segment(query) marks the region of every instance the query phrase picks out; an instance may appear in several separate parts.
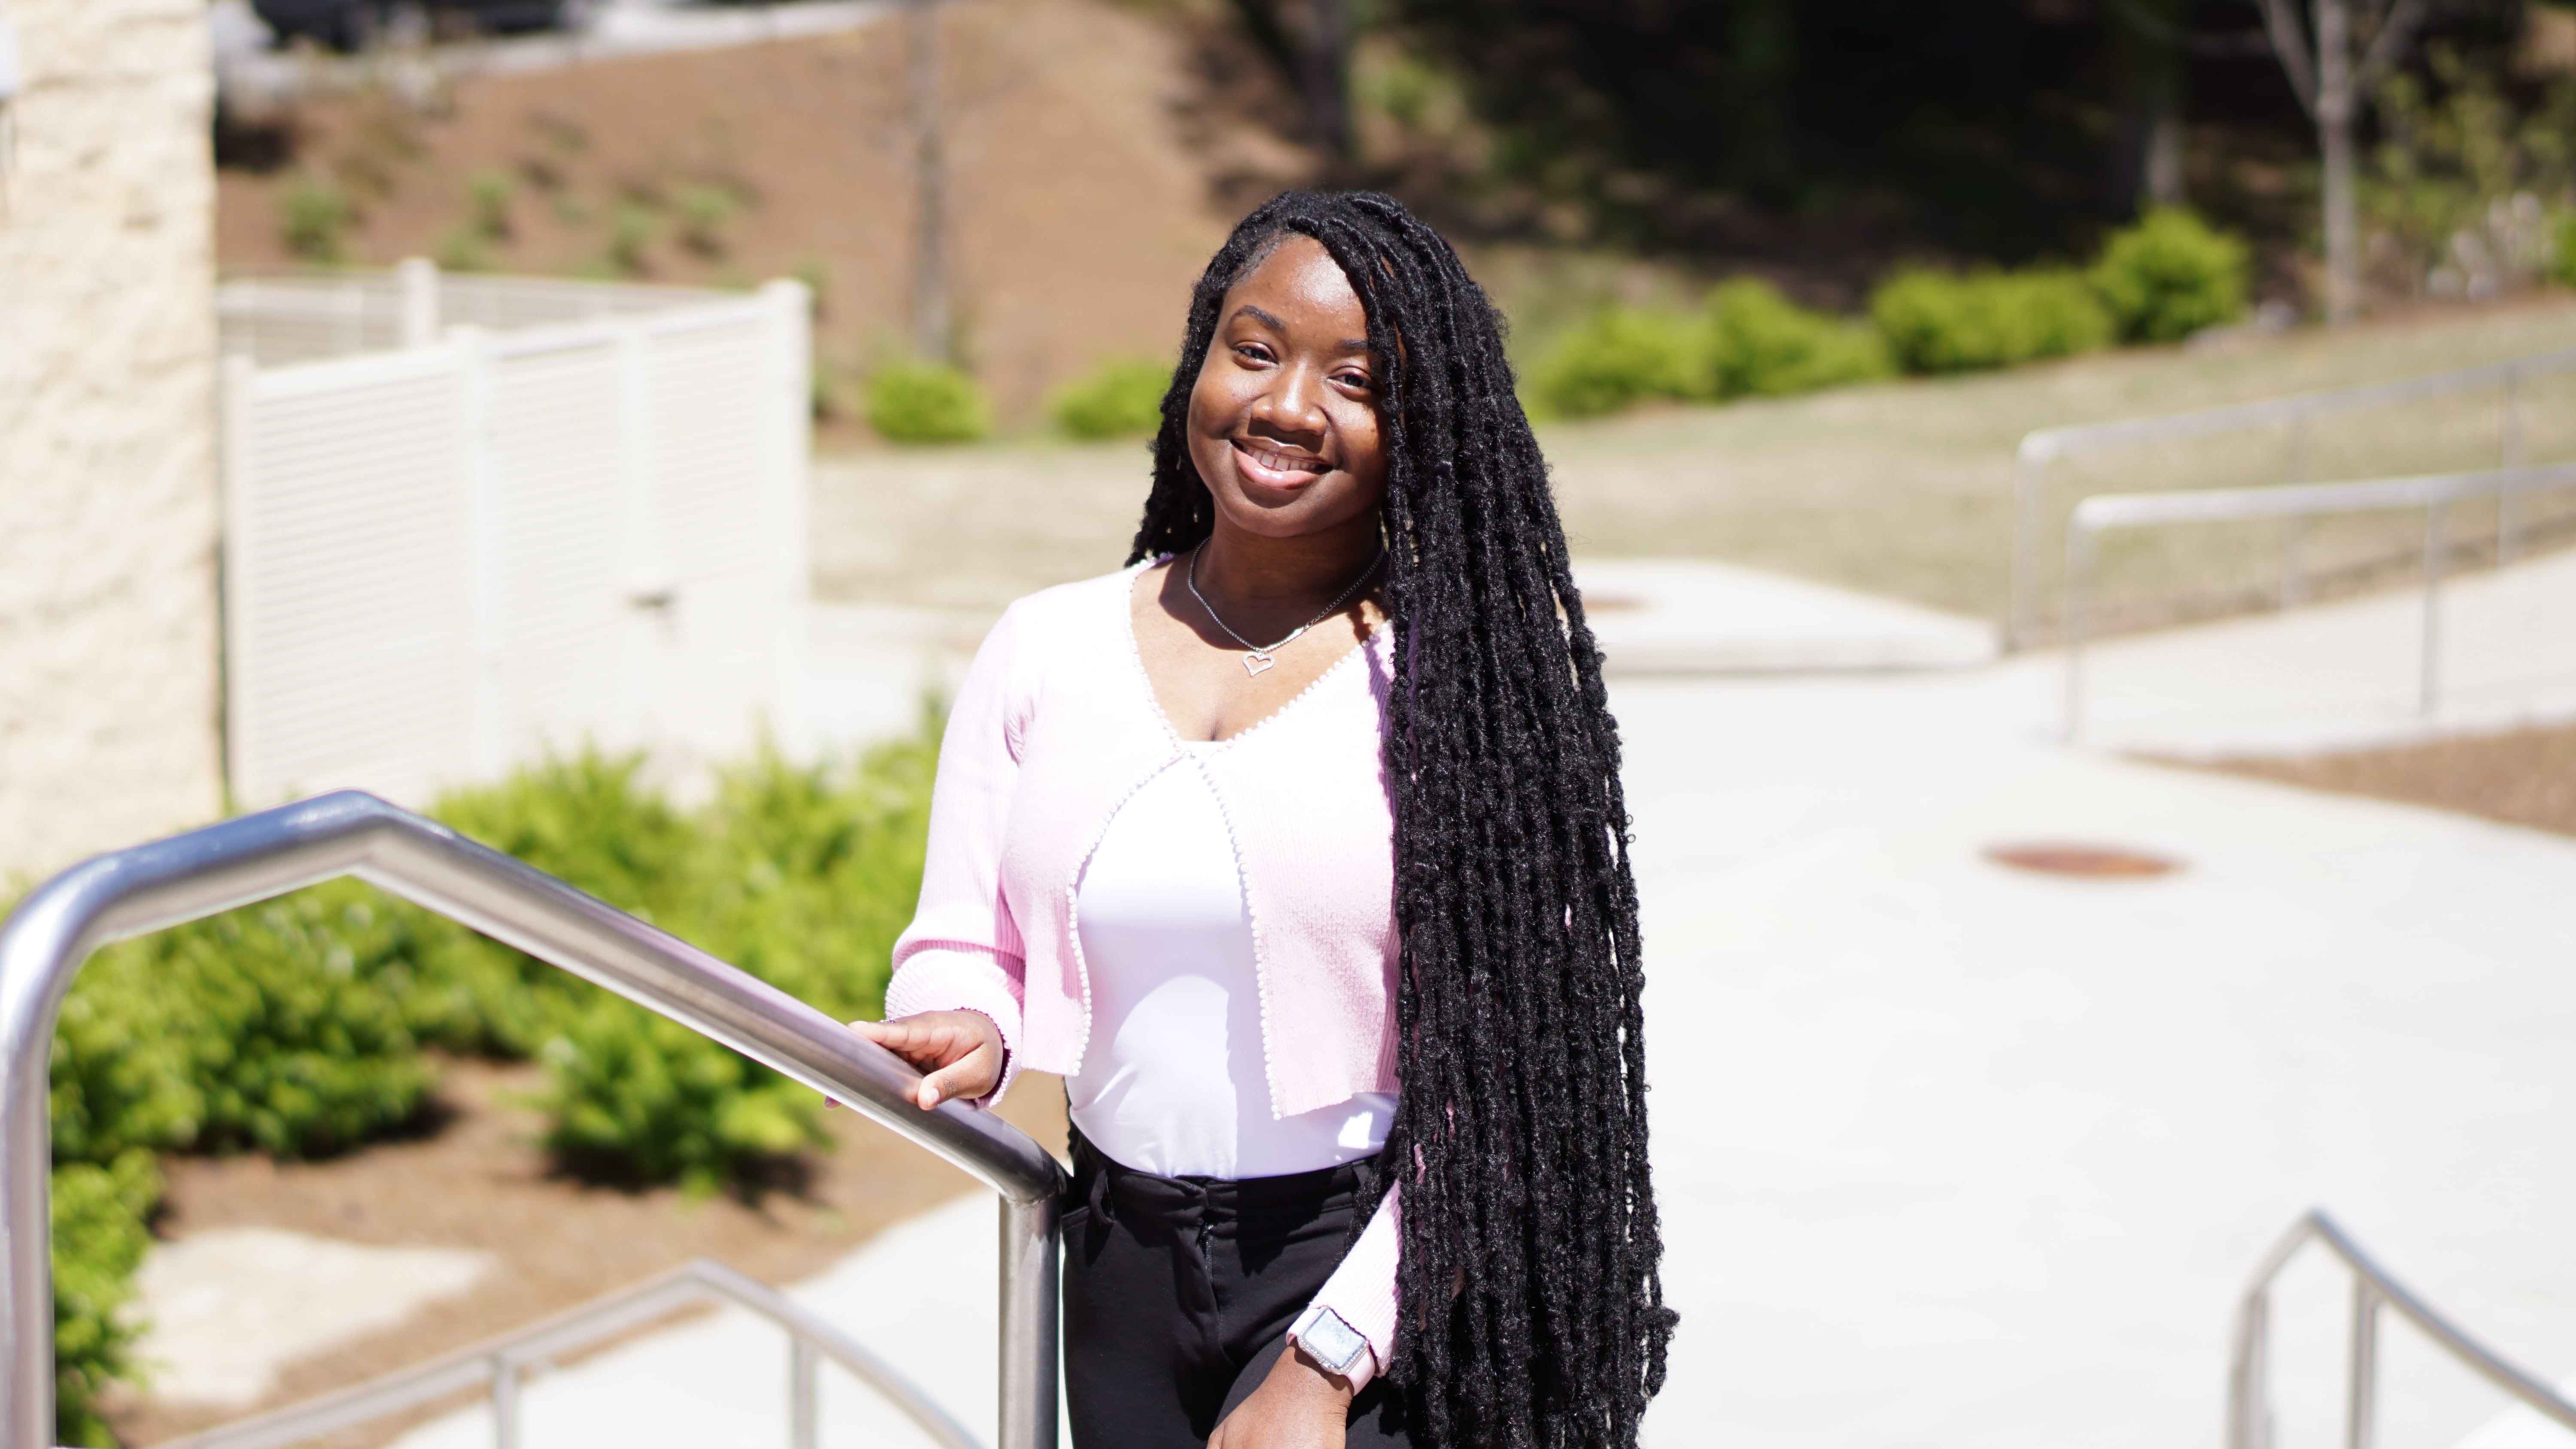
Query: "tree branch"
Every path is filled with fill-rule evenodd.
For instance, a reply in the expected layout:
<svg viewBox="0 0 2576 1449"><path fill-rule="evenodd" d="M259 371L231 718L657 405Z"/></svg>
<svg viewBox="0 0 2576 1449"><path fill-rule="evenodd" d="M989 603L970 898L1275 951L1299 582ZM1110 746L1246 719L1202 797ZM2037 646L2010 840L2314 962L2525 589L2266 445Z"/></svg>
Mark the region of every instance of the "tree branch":
<svg viewBox="0 0 2576 1449"><path fill-rule="evenodd" d="M2356 68L2356 81L2365 89L2395 63L2414 30L2424 18L2427 8L2426 0L2396 0Z"/></svg>
<svg viewBox="0 0 2576 1449"><path fill-rule="evenodd" d="M2296 96L2311 117L2316 116L2318 101L2314 69L2304 28L2292 0L2250 0L2259 8L2274 52L2278 58Z"/></svg>

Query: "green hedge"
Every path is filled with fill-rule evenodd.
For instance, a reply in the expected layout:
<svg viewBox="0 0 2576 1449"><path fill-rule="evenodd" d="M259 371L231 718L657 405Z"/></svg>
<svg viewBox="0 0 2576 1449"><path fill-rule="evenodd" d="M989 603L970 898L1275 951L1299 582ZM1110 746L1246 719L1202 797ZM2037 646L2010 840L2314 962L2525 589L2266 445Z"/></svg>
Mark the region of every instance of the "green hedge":
<svg viewBox="0 0 2576 1449"><path fill-rule="evenodd" d="M1173 378L1171 364L1144 358L1111 359L1056 394L1049 409L1058 426L1073 437L1093 440L1152 435L1160 427L1162 402Z"/></svg>
<svg viewBox="0 0 2576 1449"><path fill-rule="evenodd" d="M1854 322L1797 307L1766 282L1742 278L1714 288L1707 302L1709 393L1720 398L1790 395L1888 375L1894 369L1882 339L1866 322Z"/></svg>
<svg viewBox="0 0 2576 1449"><path fill-rule="evenodd" d="M106 949L82 970L64 1004L51 1058L59 1435L65 1444L109 1443L96 1399L106 1382L129 1375L134 1322L120 1314L149 1237L145 1224L160 1194L155 1153L256 1151L287 1159L352 1149L416 1121L436 1082L425 1048L546 1062L547 1142L569 1168L634 1184L678 1181L701 1190L750 1179L783 1156L827 1145L814 1093L604 991L358 882L342 880ZM640 761L586 752L441 801L435 812L461 830L646 918L841 1018L880 1014L891 947L917 899L940 720L930 712L915 734L843 763L796 766L767 751L723 775L707 804L683 813L645 783Z"/></svg>
<svg viewBox="0 0 2576 1449"><path fill-rule="evenodd" d="M161 1196L161 1178L151 1153L135 1148L107 1164L75 1163L55 1168L50 1179L57 1404L55 1442L65 1445L113 1446L116 1442L100 1412L100 1397L111 1382L136 1377L131 1352L141 1329L127 1309L134 1295L133 1279L149 1246L148 1215Z"/></svg>
<svg viewBox="0 0 2576 1449"><path fill-rule="evenodd" d="M2213 230L2186 209L2163 208L2151 212L2134 225L2110 236L2088 279L2112 317L2122 341L2145 343L2176 342L2197 331L2234 320L2246 310L2249 250L2239 238Z"/></svg>
<svg viewBox="0 0 2576 1449"><path fill-rule="evenodd" d="M1649 399L1702 400L1709 396L1706 330L1691 317L1637 308L1610 308L1600 311L1560 340L1532 378L1536 399L1543 409L1572 418L1612 414Z"/></svg>
<svg viewBox="0 0 2576 1449"><path fill-rule="evenodd" d="M871 428L890 441L913 444L966 442L981 438L991 430L990 408L978 383L965 371L939 363L895 362L878 366L866 379L867 420Z"/></svg>
<svg viewBox="0 0 2576 1449"><path fill-rule="evenodd" d="M1980 272L1961 276L1914 268L1897 274L1874 292L1870 311L1895 358L1908 372L1941 373L2001 367L2093 350L2110 344L2114 320L2082 276L2070 271Z"/></svg>

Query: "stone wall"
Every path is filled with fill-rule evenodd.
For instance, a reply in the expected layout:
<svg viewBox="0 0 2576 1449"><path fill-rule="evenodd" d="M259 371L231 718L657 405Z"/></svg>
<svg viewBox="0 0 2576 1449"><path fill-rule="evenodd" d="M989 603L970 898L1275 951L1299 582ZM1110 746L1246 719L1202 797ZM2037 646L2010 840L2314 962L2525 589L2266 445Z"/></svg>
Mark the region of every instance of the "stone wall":
<svg viewBox="0 0 2576 1449"><path fill-rule="evenodd" d="M0 893L80 856L209 819L220 810L215 343L213 312L211 82L204 0L0 0L0 13L16 29L24 70L0 227Z"/></svg>

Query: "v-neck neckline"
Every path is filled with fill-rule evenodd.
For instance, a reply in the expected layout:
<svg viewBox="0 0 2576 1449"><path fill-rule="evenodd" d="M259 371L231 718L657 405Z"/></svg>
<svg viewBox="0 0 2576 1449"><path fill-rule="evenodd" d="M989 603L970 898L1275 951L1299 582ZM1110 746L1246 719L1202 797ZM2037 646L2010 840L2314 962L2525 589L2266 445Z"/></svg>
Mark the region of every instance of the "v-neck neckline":
<svg viewBox="0 0 2576 1449"><path fill-rule="evenodd" d="M1220 753L1264 729L1289 712L1376 644L1379 630L1371 629L1304 687L1267 714L1234 733L1215 740L1192 740L1181 735L1165 710L1149 672L1144 665L1134 617L1134 585L1144 572L1177 556L1167 553L1131 566L1125 573L1119 595L1121 624L1137 683L1143 692L1146 705L1170 742L1183 747L1206 746L1190 752L1209 755Z"/></svg>

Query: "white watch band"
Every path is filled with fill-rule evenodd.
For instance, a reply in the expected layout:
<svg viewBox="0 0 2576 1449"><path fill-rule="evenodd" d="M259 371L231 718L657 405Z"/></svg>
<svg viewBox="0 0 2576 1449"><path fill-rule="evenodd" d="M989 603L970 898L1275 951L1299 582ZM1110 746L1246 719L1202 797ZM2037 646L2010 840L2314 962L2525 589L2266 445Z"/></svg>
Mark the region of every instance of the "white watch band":
<svg viewBox="0 0 2576 1449"><path fill-rule="evenodd" d="M1335 1374L1347 1377L1372 1352L1368 1340L1332 1310L1321 1304L1310 1304L1290 1328L1289 1337L1320 1365Z"/></svg>

